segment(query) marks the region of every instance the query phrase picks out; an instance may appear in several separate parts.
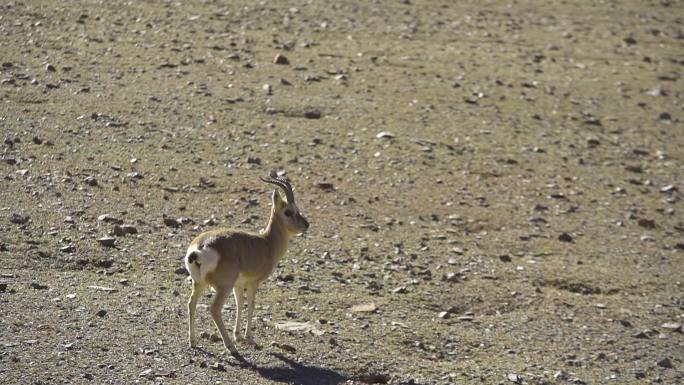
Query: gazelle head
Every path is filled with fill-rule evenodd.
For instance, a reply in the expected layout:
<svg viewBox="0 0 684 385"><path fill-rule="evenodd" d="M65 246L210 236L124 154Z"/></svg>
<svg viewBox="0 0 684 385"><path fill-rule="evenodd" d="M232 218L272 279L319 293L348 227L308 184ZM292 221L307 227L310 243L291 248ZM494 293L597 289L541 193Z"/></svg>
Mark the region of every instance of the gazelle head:
<svg viewBox="0 0 684 385"><path fill-rule="evenodd" d="M301 213L295 202L293 190L291 185L286 179L279 177L271 177L263 178L259 178L264 182L275 185L281 189L285 195L285 199L279 194L278 190L274 190L272 197L273 203L273 216L278 218L280 222L284 224L287 231L292 234L300 234L306 231L309 227L309 222Z"/></svg>

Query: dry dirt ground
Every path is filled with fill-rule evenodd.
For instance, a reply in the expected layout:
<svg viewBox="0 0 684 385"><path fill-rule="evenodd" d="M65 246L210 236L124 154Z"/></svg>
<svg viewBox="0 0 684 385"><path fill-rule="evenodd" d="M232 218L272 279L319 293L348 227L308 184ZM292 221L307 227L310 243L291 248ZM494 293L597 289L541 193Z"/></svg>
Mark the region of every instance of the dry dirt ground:
<svg viewBox="0 0 684 385"><path fill-rule="evenodd" d="M230 2L208 1L9 1L0 3L0 384L112 383L333 384L385 383L396 384L675 384L684 381L683 317L684 215L683 131L684 2L678 1L429 1L423 0ZM186 303L190 288L181 260L188 242L200 231L226 225L257 231L268 219L270 188L257 179L274 171L290 178L312 229L292 242L287 256L258 293L255 326L261 349L240 345L243 361L224 355L203 298L199 312L200 350L187 347ZM235 310L231 300L223 311L229 327ZM302 330L279 330L284 320Z"/></svg>

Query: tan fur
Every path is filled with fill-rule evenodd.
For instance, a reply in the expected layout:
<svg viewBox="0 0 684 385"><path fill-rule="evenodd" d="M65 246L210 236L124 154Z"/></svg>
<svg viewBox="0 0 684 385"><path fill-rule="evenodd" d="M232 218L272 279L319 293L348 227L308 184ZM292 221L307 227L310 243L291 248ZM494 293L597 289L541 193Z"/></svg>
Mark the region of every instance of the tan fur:
<svg viewBox="0 0 684 385"><path fill-rule="evenodd" d="M281 187L292 202L285 201L276 190L273 194L271 215L268 224L264 230L258 234L228 228L224 228L203 232L190 243L186 257L186 265L193 278L193 289L188 305L189 320L188 324L190 346L194 347L196 343L195 332L195 312L197 301L208 285L214 288L216 293L211 309L212 318L222 337L225 346L232 354L237 355L237 351L226 331L222 320L221 309L228 294L232 289L236 302L236 320L233 338L238 340L241 327L242 306L246 298L248 309L245 337L252 344L251 323L256 289L261 282L268 278L286 252L289 237L304 232L309 226L308 222L300 213L294 201L294 197L289 183L285 183L280 179L272 179L261 180ZM202 275L199 268L207 257L202 253L213 249L219 256L216 267Z"/></svg>

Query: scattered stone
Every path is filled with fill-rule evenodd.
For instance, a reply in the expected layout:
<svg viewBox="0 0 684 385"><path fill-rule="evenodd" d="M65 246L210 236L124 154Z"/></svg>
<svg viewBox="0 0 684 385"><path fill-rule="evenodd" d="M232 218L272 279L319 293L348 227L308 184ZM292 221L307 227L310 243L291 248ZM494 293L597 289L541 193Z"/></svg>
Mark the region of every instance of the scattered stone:
<svg viewBox="0 0 684 385"><path fill-rule="evenodd" d="M178 267L174 272L175 274L180 275L188 276L189 274L185 267Z"/></svg>
<svg viewBox="0 0 684 385"><path fill-rule="evenodd" d="M60 248L60 251L63 252L68 253L72 253L76 251L76 249L74 245L68 245Z"/></svg>
<svg viewBox="0 0 684 385"><path fill-rule="evenodd" d="M628 37L623 40L627 45L633 45L637 44L637 41L632 37Z"/></svg>
<svg viewBox="0 0 684 385"><path fill-rule="evenodd" d="M671 360L668 358L666 357L656 362L656 364L661 367L664 368L668 369L672 369L673 367Z"/></svg>
<svg viewBox="0 0 684 385"><path fill-rule="evenodd" d="M443 311L437 314L440 319L449 319L451 317L451 313L448 311Z"/></svg>
<svg viewBox="0 0 684 385"><path fill-rule="evenodd" d="M22 215L17 213L12 213L9 219L11 223L15 224L19 224L19 225L27 223L30 219L30 216L26 215Z"/></svg>
<svg viewBox="0 0 684 385"><path fill-rule="evenodd" d="M55 69L54 65L48 63L47 65L46 63L45 70L48 72L56 72L56 67Z"/></svg>
<svg viewBox="0 0 684 385"><path fill-rule="evenodd" d="M671 185L666 185L659 190L664 193L668 193L672 192L677 191L677 188L675 186Z"/></svg>
<svg viewBox="0 0 684 385"><path fill-rule="evenodd" d="M682 324L677 322L666 322L668 323L664 323L660 326L664 329L675 332L682 332Z"/></svg>
<svg viewBox="0 0 684 385"><path fill-rule="evenodd" d="M261 165L262 162L260 158L256 157L254 157L248 156L246 161L247 161L248 164Z"/></svg>
<svg viewBox="0 0 684 385"><path fill-rule="evenodd" d="M443 281L445 281L451 283L455 283L459 281L459 276L458 274L453 272L448 272L450 273L446 273L443 277Z"/></svg>
<svg viewBox="0 0 684 385"><path fill-rule="evenodd" d="M558 236L558 240L562 242L573 242L573 237L571 236L567 233L563 232Z"/></svg>
<svg viewBox="0 0 684 385"><path fill-rule="evenodd" d="M359 377L360 381L366 384L386 384L389 382L390 378L389 376L384 374L378 373L367 373L369 374L364 374Z"/></svg>
<svg viewBox="0 0 684 385"><path fill-rule="evenodd" d="M518 375L513 373L509 373L508 375L507 373L507 379L512 382L517 383L522 383L522 377Z"/></svg>
<svg viewBox="0 0 684 385"><path fill-rule="evenodd" d="M499 258L502 262L511 262L512 260L510 256L508 255L500 255Z"/></svg>
<svg viewBox="0 0 684 385"><path fill-rule="evenodd" d="M267 95L272 95L272 86L269 84L264 84L262 87L262 88Z"/></svg>
<svg viewBox="0 0 684 385"><path fill-rule="evenodd" d="M100 310L95 314L99 317L105 317L107 315L107 311L103 309Z"/></svg>
<svg viewBox="0 0 684 385"><path fill-rule="evenodd" d="M180 224L176 219L166 217L162 219L164 224L165 225L169 227L177 228L181 225Z"/></svg>
<svg viewBox="0 0 684 385"><path fill-rule="evenodd" d="M87 286L91 289L108 292L108 293L112 293L117 291L117 289L106 287L94 285L89 285L91 286Z"/></svg>
<svg viewBox="0 0 684 385"><path fill-rule="evenodd" d="M91 176L87 176L89 177L84 178L83 182L90 186L97 186L98 184L97 180L93 177Z"/></svg>
<svg viewBox="0 0 684 385"><path fill-rule="evenodd" d="M322 112L318 110L309 110L304 112L304 117L308 119L320 119L322 116Z"/></svg>
<svg viewBox="0 0 684 385"><path fill-rule="evenodd" d="M225 366L222 363L218 362L213 363L215 364L210 365L210 367L211 369L223 372L227 371L226 370Z"/></svg>
<svg viewBox="0 0 684 385"><path fill-rule="evenodd" d="M376 138L381 139L391 139L395 137L395 135L389 132L383 131L381 132L379 132L376 136Z"/></svg>
<svg viewBox="0 0 684 385"><path fill-rule="evenodd" d="M290 64L290 62L288 58L281 54L277 54L274 59L274 63L277 64L282 65L286 65Z"/></svg>
<svg viewBox="0 0 684 385"><path fill-rule="evenodd" d="M4 282L0 282L0 293L2 293L6 292L6 290L8 286L8 284Z"/></svg>
<svg viewBox="0 0 684 385"><path fill-rule="evenodd" d="M371 302L371 303L362 304L353 306L351 309L352 312L366 312L370 313L374 312L378 309L377 308L376 304Z"/></svg>
<svg viewBox="0 0 684 385"><path fill-rule="evenodd" d="M123 230L124 234L137 234L138 232L138 228L133 225L122 225L121 228Z"/></svg>
<svg viewBox="0 0 684 385"><path fill-rule="evenodd" d="M334 191L334 187L332 183L326 182L318 182L317 184L316 182L316 187L326 192L330 192Z"/></svg>
<svg viewBox="0 0 684 385"><path fill-rule="evenodd" d="M47 290L49 287L46 285L41 284L34 282L33 281L30 285L31 288L37 290Z"/></svg>
<svg viewBox="0 0 684 385"><path fill-rule="evenodd" d="M401 286L392 290L392 293L397 294L402 294L407 293L407 288L405 286Z"/></svg>
<svg viewBox="0 0 684 385"><path fill-rule="evenodd" d="M100 245L107 247L112 247L115 245L116 239L114 238L105 236L105 237L98 238L97 241Z"/></svg>
<svg viewBox="0 0 684 385"><path fill-rule="evenodd" d="M125 233L122 227L118 225L115 225L112 230L112 235L120 237L125 235Z"/></svg>
<svg viewBox="0 0 684 385"><path fill-rule="evenodd" d="M672 117L670 113L666 112L662 112L659 116L659 120L664 121L671 121L672 119Z"/></svg>
<svg viewBox="0 0 684 385"><path fill-rule="evenodd" d="M99 216L98 216L97 220L100 222L110 223L121 224L123 221L114 217L110 214L103 214Z"/></svg>
<svg viewBox="0 0 684 385"><path fill-rule="evenodd" d="M653 229L656 227L656 223L655 220L645 219L641 219L637 222L639 226L649 229Z"/></svg>

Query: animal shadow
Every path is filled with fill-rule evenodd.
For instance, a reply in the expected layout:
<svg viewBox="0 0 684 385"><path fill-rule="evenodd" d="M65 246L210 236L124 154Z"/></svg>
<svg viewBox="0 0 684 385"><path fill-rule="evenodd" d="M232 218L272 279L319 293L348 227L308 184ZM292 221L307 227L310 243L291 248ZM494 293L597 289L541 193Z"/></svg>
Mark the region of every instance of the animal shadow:
<svg viewBox="0 0 684 385"><path fill-rule="evenodd" d="M253 367L254 370L266 379L277 382L301 385L335 385L352 379L333 370L314 366L309 366L296 362L281 354L277 353L271 353L269 354L277 358L288 366L257 367Z"/></svg>

